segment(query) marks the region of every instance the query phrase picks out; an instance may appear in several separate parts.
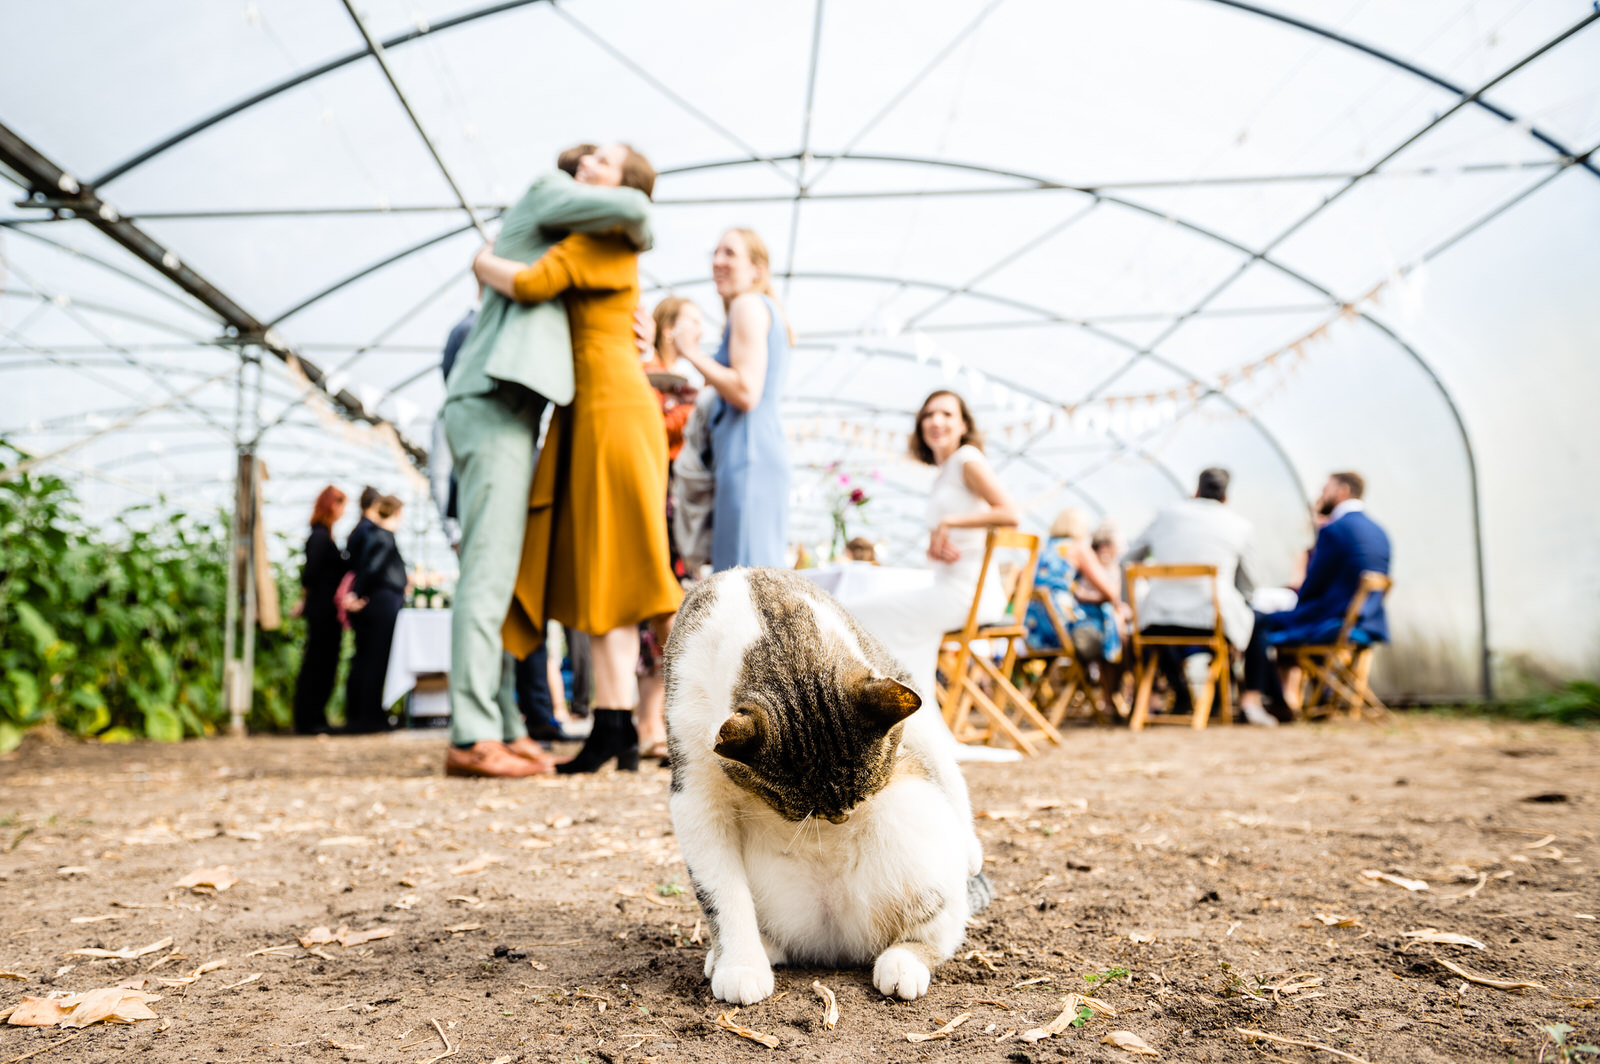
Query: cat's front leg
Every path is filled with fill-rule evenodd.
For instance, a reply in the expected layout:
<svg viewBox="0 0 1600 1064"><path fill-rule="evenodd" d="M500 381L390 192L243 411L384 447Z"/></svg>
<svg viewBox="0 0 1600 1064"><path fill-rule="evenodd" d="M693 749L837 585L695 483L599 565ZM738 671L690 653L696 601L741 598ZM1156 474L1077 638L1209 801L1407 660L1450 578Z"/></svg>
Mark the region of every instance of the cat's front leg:
<svg viewBox="0 0 1600 1064"><path fill-rule="evenodd" d="M967 909L963 903L948 906L936 916L884 950L877 956L873 969L873 984L881 993L913 1001L926 994L930 985L932 971L951 957L962 940Z"/></svg>
<svg viewBox="0 0 1600 1064"><path fill-rule="evenodd" d="M705 969L715 998L739 1005L750 1005L769 997L774 989L774 975L759 929L732 810L717 810L681 792L672 799L674 825L685 856L693 854L689 875L712 936Z"/></svg>

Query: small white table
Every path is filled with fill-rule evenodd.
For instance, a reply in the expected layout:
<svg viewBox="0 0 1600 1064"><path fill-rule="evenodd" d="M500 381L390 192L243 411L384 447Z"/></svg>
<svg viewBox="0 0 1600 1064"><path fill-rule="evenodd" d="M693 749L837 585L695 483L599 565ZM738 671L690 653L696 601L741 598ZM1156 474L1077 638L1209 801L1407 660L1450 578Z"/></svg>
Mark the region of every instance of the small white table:
<svg viewBox="0 0 1600 1064"><path fill-rule="evenodd" d="M415 688L419 675L449 673L451 662L451 611L447 609L418 609L406 608L397 615L383 689L383 705L389 706ZM414 697L410 712L413 717L449 715L448 692L429 692Z"/></svg>
<svg viewBox="0 0 1600 1064"><path fill-rule="evenodd" d="M934 576L932 569L922 568L879 566L863 562L844 562L798 571L844 604L893 592L926 588L933 584Z"/></svg>

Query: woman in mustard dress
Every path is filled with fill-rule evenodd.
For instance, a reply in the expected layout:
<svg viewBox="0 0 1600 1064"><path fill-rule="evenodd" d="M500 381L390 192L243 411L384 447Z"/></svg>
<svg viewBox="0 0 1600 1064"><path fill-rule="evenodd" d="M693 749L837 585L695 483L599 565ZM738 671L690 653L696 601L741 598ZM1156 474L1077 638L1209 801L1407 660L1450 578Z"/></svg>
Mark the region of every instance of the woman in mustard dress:
<svg viewBox="0 0 1600 1064"><path fill-rule="evenodd" d="M621 236L573 233L530 266L501 259L486 250L478 256L478 277L520 303L564 299L571 329L576 389L572 405L555 410L535 471L520 570L504 633L506 649L519 657L537 647L548 619L590 635L594 661L594 728L582 751L557 772L592 772L615 756L620 769L638 768L638 736L631 714L636 703L640 621L669 619L683 596L671 570L664 505L667 488L667 434L657 399L642 371L634 336L634 317L640 294L636 250ZM654 174L642 157L624 145L611 145L583 158L577 180L601 184L628 184L650 194Z"/></svg>

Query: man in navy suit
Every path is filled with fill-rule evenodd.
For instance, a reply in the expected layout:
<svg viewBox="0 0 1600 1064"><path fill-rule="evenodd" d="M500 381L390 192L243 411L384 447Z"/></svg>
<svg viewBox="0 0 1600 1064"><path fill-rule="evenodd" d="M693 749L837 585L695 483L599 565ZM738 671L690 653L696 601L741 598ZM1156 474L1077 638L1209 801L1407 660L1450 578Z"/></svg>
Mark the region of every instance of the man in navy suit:
<svg viewBox="0 0 1600 1064"><path fill-rule="evenodd" d="M1364 479L1355 472L1332 473L1318 500L1317 511L1327 519L1317 537L1296 606L1291 610L1257 615L1256 625L1263 632L1265 646L1288 646L1330 643L1336 638L1364 571L1389 572L1391 549L1386 532L1364 512ZM1262 653L1246 656L1246 673L1240 704L1262 705L1264 693L1282 703L1277 672ZM1382 595L1368 597L1352 637L1358 642L1388 642L1388 631Z"/></svg>

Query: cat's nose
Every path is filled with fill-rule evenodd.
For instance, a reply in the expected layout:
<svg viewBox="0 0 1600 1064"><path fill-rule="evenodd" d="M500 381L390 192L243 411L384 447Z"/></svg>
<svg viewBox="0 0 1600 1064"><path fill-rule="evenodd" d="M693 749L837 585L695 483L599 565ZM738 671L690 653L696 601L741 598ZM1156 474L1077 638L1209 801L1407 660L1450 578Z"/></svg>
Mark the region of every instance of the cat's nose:
<svg viewBox="0 0 1600 1064"><path fill-rule="evenodd" d="M824 818L834 824L841 824L849 820L851 814L847 812L828 815Z"/></svg>

